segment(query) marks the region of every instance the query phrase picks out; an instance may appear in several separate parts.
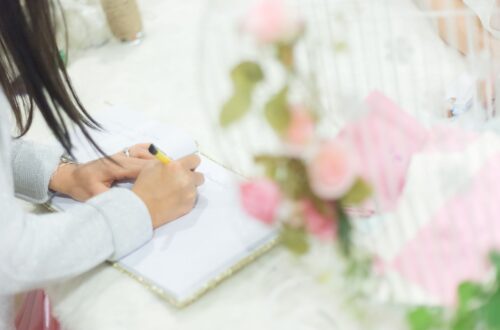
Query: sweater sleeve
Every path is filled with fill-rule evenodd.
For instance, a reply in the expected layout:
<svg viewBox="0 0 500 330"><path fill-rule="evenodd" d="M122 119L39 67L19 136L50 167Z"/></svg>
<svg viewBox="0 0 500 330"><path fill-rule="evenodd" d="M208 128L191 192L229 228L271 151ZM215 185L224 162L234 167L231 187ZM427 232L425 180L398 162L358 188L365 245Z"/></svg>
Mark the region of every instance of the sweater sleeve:
<svg viewBox="0 0 500 330"><path fill-rule="evenodd" d="M29 202L40 204L46 202L49 198L49 182L51 177L59 163L60 157L63 153L63 148L56 146L50 146L38 145L32 142L15 139L12 144L11 161L14 178L14 185L16 196Z"/></svg>
<svg viewBox="0 0 500 330"><path fill-rule="evenodd" d="M150 217L146 206L132 191L120 188L114 188L66 212L41 215L27 214L16 202L13 196L9 196L4 190L0 192L0 208L3 214L0 218L0 294L10 294L44 286L48 283L81 274L106 260L116 260L133 251L152 238L152 229ZM0 171L0 176L6 173Z"/></svg>
<svg viewBox="0 0 500 330"><path fill-rule="evenodd" d="M62 149L38 146L32 143L19 140L13 142L8 134L8 115L9 105L0 88L0 286L0 296L7 295L45 286L50 283L81 274L106 260L116 260L135 250L152 238L152 227L149 212L141 199L130 190L114 188L96 197L65 212L41 215L27 213L16 200L15 195L33 202L41 203L48 199L48 188L50 177L57 166Z"/></svg>

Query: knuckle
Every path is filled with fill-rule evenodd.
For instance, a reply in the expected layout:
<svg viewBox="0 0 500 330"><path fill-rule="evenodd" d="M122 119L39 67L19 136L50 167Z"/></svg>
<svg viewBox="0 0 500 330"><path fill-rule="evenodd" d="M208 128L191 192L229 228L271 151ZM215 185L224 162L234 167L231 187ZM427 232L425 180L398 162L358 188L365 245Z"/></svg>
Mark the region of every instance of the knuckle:
<svg viewBox="0 0 500 330"><path fill-rule="evenodd" d="M193 154L193 160L197 163L195 164L199 164L201 161L201 160L200 156L195 154L194 156Z"/></svg>
<svg viewBox="0 0 500 330"><path fill-rule="evenodd" d="M171 169L175 171L179 171L178 170L182 169L182 167L179 161L173 161L169 163L170 170Z"/></svg>

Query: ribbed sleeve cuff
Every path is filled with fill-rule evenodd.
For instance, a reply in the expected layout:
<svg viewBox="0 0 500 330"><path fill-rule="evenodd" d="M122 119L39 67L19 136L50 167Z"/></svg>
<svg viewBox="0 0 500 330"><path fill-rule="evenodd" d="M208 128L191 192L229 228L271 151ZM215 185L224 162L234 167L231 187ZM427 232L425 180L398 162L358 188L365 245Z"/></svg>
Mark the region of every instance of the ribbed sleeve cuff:
<svg viewBox="0 0 500 330"><path fill-rule="evenodd" d="M30 202L40 204L46 202L49 198L49 182L52 175L60 162L60 158L63 153L63 148L56 146L50 146L36 145L32 142L20 140L15 140L13 144L12 153L12 167L14 174L14 180L16 196Z"/></svg>
<svg viewBox="0 0 500 330"><path fill-rule="evenodd" d="M146 206L138 196L133 192L127 189L121 188L114 188L89 200L87 204L92 205L103 215L109 226L113 236L114 248L114 253L109 259L115 261L122 258L140 247L151 239L153 234L152 224L149 212Z"/></svg>

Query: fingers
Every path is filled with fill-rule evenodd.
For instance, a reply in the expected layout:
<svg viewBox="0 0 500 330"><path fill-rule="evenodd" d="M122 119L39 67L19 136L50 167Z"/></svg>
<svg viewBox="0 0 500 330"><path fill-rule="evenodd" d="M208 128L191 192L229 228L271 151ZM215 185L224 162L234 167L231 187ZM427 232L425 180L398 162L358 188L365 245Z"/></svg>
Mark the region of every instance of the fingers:
<svg viewBox="0 0 500 330"><path fill-rule="evenodd" d="M152 163L151 161L132 157L126 157L124 154L123 156L113 157L119 164L114 164L110 162L106 162L108 175L115 180L136 179L139 174L148 164Z"/></svg>
<svg viewBox="0 0 500 330"><path fill-rule="evenodd" d="M205 179L203 174L198 172L192 172L192 178L193 182L196 187L200 186L204 183Z"/></svg>
<svg viewBox="0 0 500 330"><path fill-rule="evenodd" d="M198 155L192 154L194 155L187 156L183 158L178 161L185 169L190 170L194 170L200 165L201 161L200 157Z"/></svg>
<svg viewBox="0 0 500 330"><path fill-rule="evenodd" d="M140 143L142 144L137 144L132 146L128 148L129 154L131 158L137 158L147 160L151 160L156 158L149 152L148 148L150 147L151 143Z"/></svg>

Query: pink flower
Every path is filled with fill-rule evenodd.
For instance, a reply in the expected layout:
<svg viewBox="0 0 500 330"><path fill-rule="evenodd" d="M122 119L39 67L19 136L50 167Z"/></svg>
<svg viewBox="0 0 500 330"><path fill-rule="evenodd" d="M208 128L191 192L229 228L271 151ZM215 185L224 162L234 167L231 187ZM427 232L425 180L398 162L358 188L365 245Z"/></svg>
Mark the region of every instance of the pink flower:
<svg viewBox="0 0 500 330"><path fill-rule="evenodd" d="M302 212L303 213L307 230L314 235L323 240L331 240L336 237L337 233L337 226L336 219L334 216L333 207L332 210L332 217L330 218L318 212L312 202L308 200L304 200L306 201L301 202Z"/></svg>
<svg viewBox="0 0 500 330"><path fill-rule="evenodd" d="M267 224L273 223L277 213L278 207L281 201L281 193L279 188L276 183L267 179L260 179L252 182L246 182L240 185L240 190L242 205L247 213Z"/></svg>
<svg viewBox="0 0 500 330"><path fill-rule="evenodd" d="M284 0L258 0L250 9L243 22L243 30L254 36L259 43L266 44L271 44L281 42L289 42L296 38L302 29L303 25L301 21L295 13L288 8Z"/></svg>
<svg viewBox="0 0 500 330"><path fill-rule="evenodd" d="M311 188L317 196L328 200L332 200L342 197L352 186L357 176L357 164L353 155L348 149L346 145L337 140L329 140L322 143L308 165L308 171Z"/></svg>
<svg viewBox="0 0 500 330"><path fill-rule="evenodd" d="M312 139L315 127L315 123L313 118L310 112L305 108L299 106L291 108L291 120L287 131L285 137L286 142L293 147L302 147L306 145Z"/></svg>

